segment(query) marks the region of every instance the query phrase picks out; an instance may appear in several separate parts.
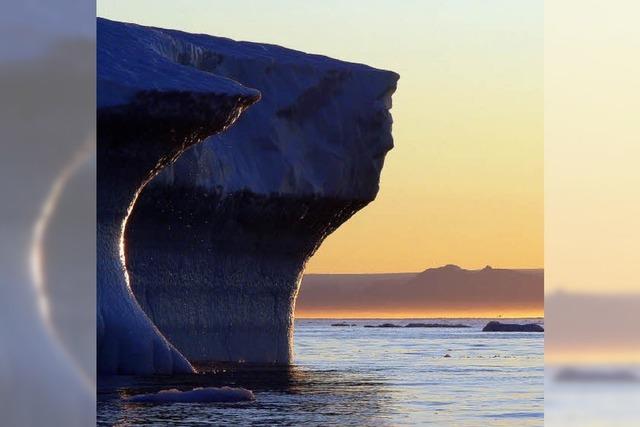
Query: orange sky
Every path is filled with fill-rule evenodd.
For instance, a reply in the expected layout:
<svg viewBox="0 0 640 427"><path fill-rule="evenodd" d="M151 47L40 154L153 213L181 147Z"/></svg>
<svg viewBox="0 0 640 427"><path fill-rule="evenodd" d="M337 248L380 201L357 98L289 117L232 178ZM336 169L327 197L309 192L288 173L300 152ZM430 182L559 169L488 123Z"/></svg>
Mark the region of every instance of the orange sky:
<svg viewBox="0 0 640 427"><path fill-rule="evenodd" d="M313 310L295 311L295 318L337 318L348 319L369 318L373 319L380 318L396 319L411 318L494 318L500 316L506 318L532 318L544 316L544 309L541 307L526 310L514 309L506 309L501 308L477 310L452 310L448 309L421 311L400 310L396 311L366 310L347 311L341 310L333 310L327 311Z"/></svg>

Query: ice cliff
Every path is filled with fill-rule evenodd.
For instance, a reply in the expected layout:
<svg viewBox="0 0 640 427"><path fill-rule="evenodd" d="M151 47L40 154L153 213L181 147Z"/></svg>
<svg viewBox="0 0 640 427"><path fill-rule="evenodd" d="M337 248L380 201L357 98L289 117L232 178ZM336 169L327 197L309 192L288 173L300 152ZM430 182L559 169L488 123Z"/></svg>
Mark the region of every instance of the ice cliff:
<svg viewBox="0 0 640 427"><path fill-rule="evenodd" d="M102 374L138 374L192 372L192 366L161 334L141 309L131 290L125 265L126 243L123 238L126 221L140 191L160 170L170 164L188 147L229 126L244 109L259 99L259 91L246 88L231 80L198 70L195 64L179 62L170 54L174 46L174 39L161 31L99 19L97 31L98 40L97 59L97 182L98 186L97 207L97 275L98 281L97 304L97 330L98 372Z"/></svg>
<svg viewBox="0 0 640 427"><path fill-rule="evenodd" d="M385 155L392 147L390 107L398 76L394 73L279 47L100 20L98 69L104 77L99 80L99 161L100 215L102 250L99 286L101 340L99 354L107 360L104 371L137 371L142 364L153 372L191 369L184 357L194 364L221 361L288 363L292 358L293 307L305 265L327 235L375 198ZM226 130L226 124L259 94L262 98ZM217 134L181 153L194 140L183 137L197 130L197 138ZM127 332L132 323L136 332Z"/></svg>
<svg viewBox="0 0 640 427"><path fill-rule="evenodd" d="M162 30L175 41L168 55L177 60L261 91L261 101L247 111L234 126L186 152L177 162L164 170L143 191L133 213L127 231L129 269L132 287L140 304L164 335L192 362L232 361L289 363L292 355L293 308L306 261L312 256L326 236L375 198L385 155L393 146L390 107L398 76L394 73L270 45L235 41L217 37Z"/></svg>

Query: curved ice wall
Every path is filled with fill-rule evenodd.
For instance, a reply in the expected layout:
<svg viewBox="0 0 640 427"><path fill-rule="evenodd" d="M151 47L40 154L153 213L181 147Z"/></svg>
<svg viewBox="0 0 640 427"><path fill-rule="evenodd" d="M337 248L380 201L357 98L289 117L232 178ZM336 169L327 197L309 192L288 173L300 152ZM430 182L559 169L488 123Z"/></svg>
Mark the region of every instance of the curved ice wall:
<svg viewBox="0 0 640 427"><path fill-rule="evenodd" d="M375 198L385 155L392 147L390 107L398 76L394 73L269 45L233 41L228 39L163 30L175 42L162 53L174 60L234 80L262 92L261 101L246 112L233 127L190 150L152 181L141 194L127 227L127 263L134 292L140 304L162 333L192 362L231 361L288 363L291 359L294 303L305 264L327 235Z"/></svg>
<svg viewBox="0 0 640 427"><path fill-rule="evenodd" d="M98 185L97 208L97 280L97 338L98 372L102 374L139 374L193 372L191 365L161 334L141 309L131 290L125 263L127 243L123 235L127 219L142 188L163 168L171 164L188 147L229 126L244 109L259 99L259 92L222 77L200 71L189 64L179 64L168 54L174 43L172 37L158 30L99 19L97 32L98 38L97 66L98 76L97 145L97 175Z"/></svg>

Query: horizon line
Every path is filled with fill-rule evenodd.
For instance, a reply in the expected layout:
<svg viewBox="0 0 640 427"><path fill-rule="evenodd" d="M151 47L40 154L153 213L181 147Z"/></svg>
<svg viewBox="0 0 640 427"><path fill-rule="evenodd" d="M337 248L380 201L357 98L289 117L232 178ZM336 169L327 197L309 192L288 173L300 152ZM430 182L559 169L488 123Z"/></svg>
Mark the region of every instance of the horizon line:
<svg viewBox="0 0 640 427"><path fill-rule="evenodd" d="M305 272L304 275L318 274L329 275L361 275L384 274L418 274L430 269L436 269L448 266L455 266L467 271L478 271L482 270L488 266L496 270L544 270L544 266L540 267L495 267L490 264L485 265L484 267L476 268L468 268L462 267L457 264L450 263L432 267L428 267L423 270L415 271L396 271L374 272L308 272L310 273Z"/></svg>
<svg viewBox="0 0 640 427"><path fill-rule="evenodd" d="M371 317L322 317L314 316L310 317L304 316L294 316L294 319L307 320L417 320L458 319L482 320L497 319L544 319L544 315L522 316L504 316L500 317L496 316L433 316L425 317L421 316L415 317L391 317L387 316Z"/></svg>

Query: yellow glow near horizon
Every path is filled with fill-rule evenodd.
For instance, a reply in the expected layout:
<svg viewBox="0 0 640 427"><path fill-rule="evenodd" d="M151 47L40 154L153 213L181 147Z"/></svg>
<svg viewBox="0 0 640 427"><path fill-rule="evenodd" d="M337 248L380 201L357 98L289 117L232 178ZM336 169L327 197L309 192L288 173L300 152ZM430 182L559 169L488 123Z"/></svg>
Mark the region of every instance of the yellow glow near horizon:
<svg viewBox="0 0 640 427"><path fill-rule="evenodd" d="M458 318L485 318L489 319L500 318L544 318L544 310L535 308L529 309L502 309L498 308L494 310L489 309L467 310L452 309L430 310L398 310L394 311L372 310L306 310L296 311L295 316L296 319L415 319Z"/></svg>
<svg viewBox="0 0 640 427"><path fill-rule="evenodd" d="M428 267L454 263L469 268L480 268L488 264L497 267L542 267L543 255L543 1L511 0L436 2L362 0L354 1L298 2L291 0L278 0L270 2L223 1L158 2L147 0L128 2L98 1L98 15L113 19L269 43L393 70L402 75L393 102L395 148L387 157L378 198L329 237L308 264L308 273L421 271Z"/></svg>

